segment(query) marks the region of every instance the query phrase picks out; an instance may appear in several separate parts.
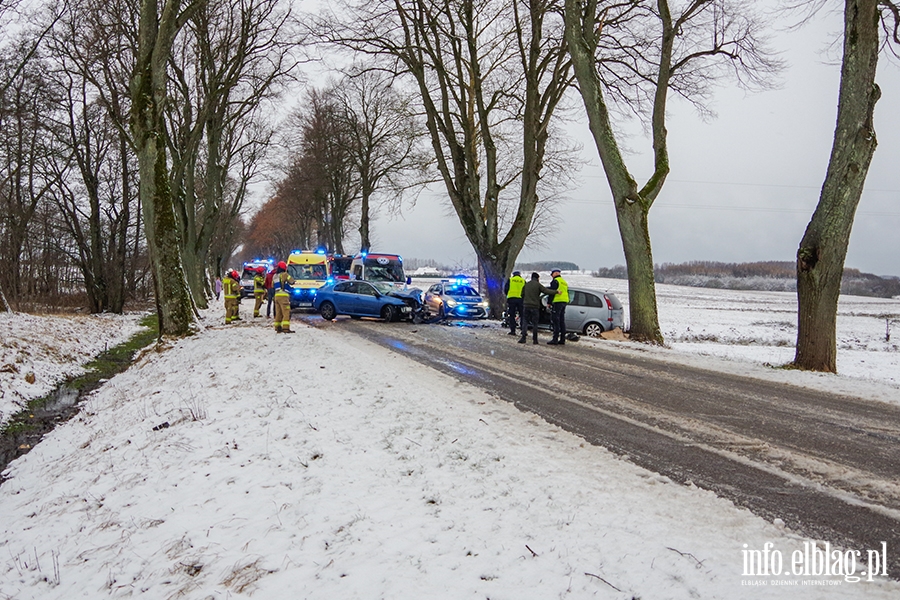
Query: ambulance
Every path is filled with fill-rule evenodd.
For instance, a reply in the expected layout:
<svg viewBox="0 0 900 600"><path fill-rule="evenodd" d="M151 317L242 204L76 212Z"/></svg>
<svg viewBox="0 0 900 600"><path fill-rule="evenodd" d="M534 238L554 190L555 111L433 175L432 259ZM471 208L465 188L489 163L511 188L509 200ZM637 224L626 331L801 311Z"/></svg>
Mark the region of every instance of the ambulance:
<svg viewBox="0 0 900 600"><path fill-rule="evenodd" d="M392 254L363 252L356 255L352 261L350 271L350 278L359 280L388 282L396 286L403 286L406 282L406 277L404 273L402 257Z"/></svg>
<svg viewBox="0 0 900 600"><path fill-rule="evenodd" d="M329 266L329 261L324 251L294 250L288 257L286 261L288 274L293 278L294 282L291 286L290 301L291 308L312 309L317 290L326 284L333 283Z"/></svg>

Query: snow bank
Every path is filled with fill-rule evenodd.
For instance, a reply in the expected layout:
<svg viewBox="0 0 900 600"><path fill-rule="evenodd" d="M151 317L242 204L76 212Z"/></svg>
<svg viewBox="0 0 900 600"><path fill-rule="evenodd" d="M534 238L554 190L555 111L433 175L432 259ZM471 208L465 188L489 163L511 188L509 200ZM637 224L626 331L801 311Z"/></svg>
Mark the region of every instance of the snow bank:
<svg viewBox="0 0 900 600"><path fill-rule="evenodd" d="M112 315L32 315L24 313L0 313L0 424L6 422L10 416L23 408L28 401L48 394L63 380L84 373L83 366L101 352L126 340L140 330L139 322L144 314Z"/></svg>

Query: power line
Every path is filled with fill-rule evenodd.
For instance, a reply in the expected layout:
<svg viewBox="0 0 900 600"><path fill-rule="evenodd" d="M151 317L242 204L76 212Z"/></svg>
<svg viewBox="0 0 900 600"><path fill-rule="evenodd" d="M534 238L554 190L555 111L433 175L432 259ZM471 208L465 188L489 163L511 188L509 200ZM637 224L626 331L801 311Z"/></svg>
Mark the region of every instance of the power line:
<svg viewBox="0 0 900 600"><path fill-rule="evenodd" d="M723 185L743 187L760 187L775 188L804 189L821 190L821 185L816 186L788 184L755 183L741 182L710 181L692 180L684 180L667 178L666 182L677 183L711 185ZM900 193L900 189L889 189L865 188L864 191L869 192L892 193ZM580 175L580 177L605 179L605 175Z"/></svg>

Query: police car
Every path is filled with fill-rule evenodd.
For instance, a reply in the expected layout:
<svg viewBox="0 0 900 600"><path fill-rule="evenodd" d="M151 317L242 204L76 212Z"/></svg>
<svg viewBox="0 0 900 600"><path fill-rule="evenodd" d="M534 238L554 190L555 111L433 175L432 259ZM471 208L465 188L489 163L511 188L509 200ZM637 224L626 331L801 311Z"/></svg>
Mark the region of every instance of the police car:
<svg viewBox="0 0 900 600"><path fill-rule="evenodd" d="M443 280L439 283L433 285L424 293L423 304L428 312L443 318L461 318L482 319L487 318L489 311L489 303L483 299L479 292L469 284L467 279L463 277L457 277Z"/></svg>

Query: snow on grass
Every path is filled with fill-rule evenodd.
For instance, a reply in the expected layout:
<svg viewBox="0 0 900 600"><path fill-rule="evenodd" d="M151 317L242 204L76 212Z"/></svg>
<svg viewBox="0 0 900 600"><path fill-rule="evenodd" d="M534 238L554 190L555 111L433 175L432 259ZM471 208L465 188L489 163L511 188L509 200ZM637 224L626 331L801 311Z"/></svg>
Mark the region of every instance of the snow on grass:
<svg viewBox="0 0 900 600"><path fill-rule="evenodd" d="M237 327L207 330L143 358L92 395L81 413L8 468L9 480L0 487L0 598L51 600L77 597L204 598L488 598L497 599L602 598L897 598L900 584L883 580L816 587L746 586L769 578L742 578L742 551L771 543L787 556L806 541L711 494L646 471L485 393L347 333L302 327L294 336L280 336L258 321Z"/></svg>
<svg viewBox="0 0 900 600"><path fill-rule="evenodd" d="M22 409L29 400L42 397L52 391L61 381L84 372L82 365L90 361L99 353L126 340L141 329L139 322L144 315L135 313L124 315L32 315L24 313L0 313L0 424L6 422L11 415Z"/></svg>

